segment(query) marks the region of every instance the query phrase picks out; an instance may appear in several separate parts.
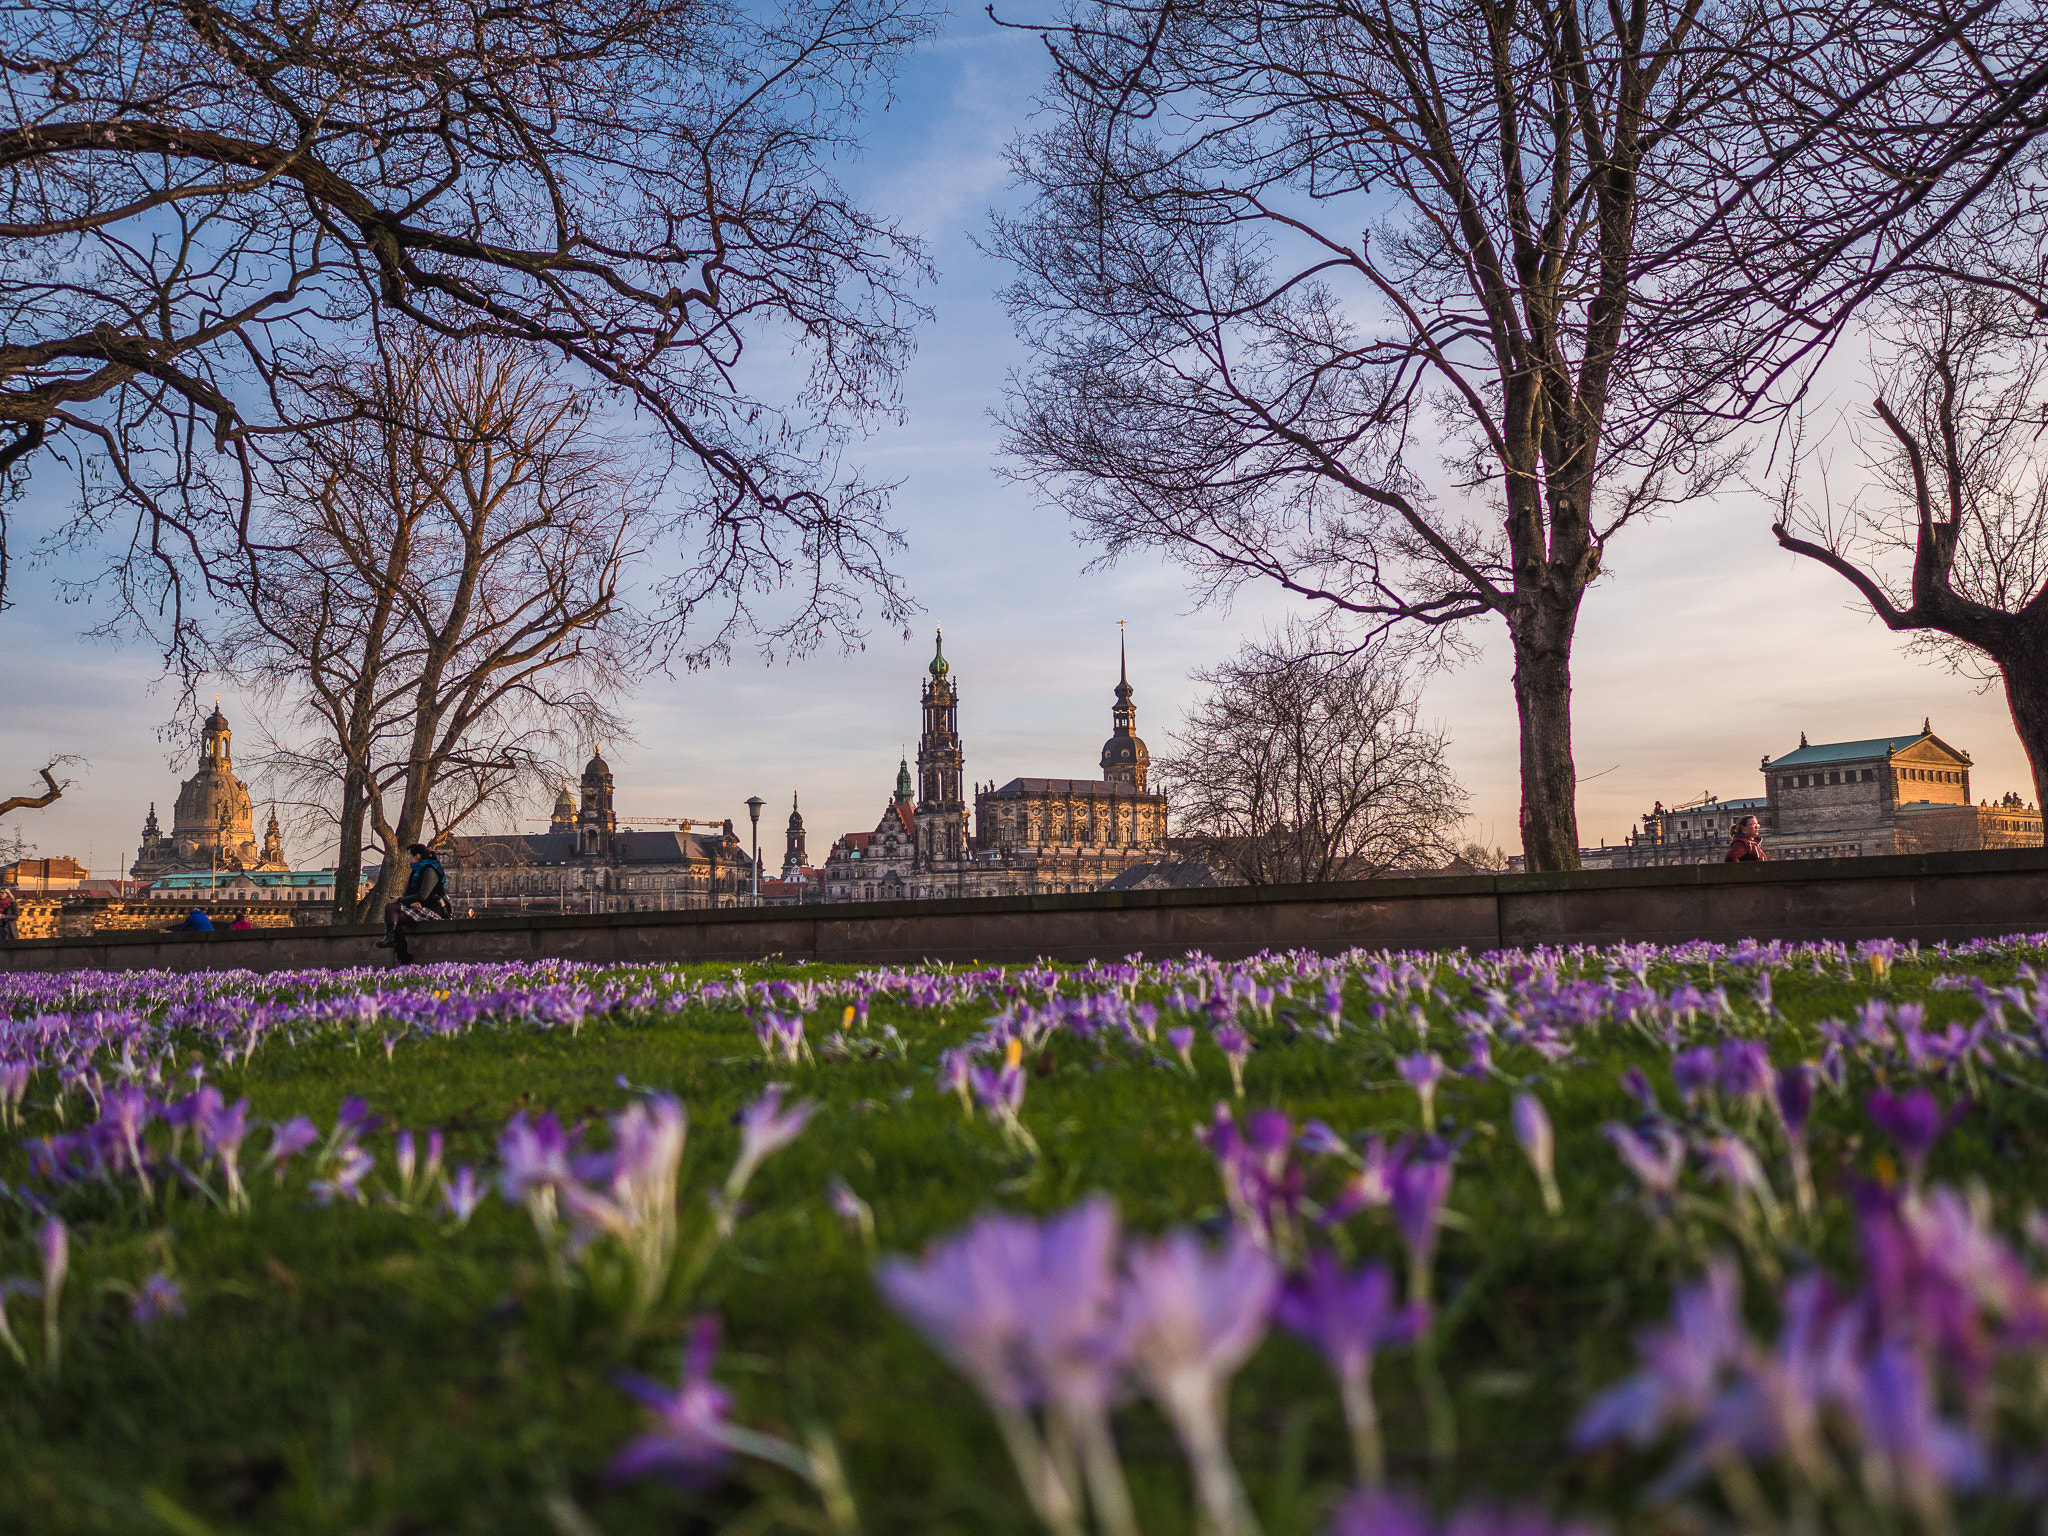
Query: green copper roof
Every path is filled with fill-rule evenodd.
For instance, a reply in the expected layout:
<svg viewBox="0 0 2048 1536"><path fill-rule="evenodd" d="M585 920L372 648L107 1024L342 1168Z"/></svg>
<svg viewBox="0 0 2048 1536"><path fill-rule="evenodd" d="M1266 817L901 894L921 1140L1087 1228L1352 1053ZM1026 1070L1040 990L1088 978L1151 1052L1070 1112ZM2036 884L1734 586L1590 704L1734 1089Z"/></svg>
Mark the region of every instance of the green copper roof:
<svg viewBox="0 0 2048 1536"><path fill-rule="evenodd" d="M1928 738L1931 733L1922 731L1895 737L1846 742L1805 745L1784 756L1770 761L1771 770L1864 759L1883 758L1889 752L1900 751Z"/></svg>
<svg viewBox="0 0 2048 1536"><path fill-rule="evenodd" d="M935 633L935 656L929 667L930 674L935 678L945 677L949 671L949 664L943 654L943 638L941 629Z"/></svg>

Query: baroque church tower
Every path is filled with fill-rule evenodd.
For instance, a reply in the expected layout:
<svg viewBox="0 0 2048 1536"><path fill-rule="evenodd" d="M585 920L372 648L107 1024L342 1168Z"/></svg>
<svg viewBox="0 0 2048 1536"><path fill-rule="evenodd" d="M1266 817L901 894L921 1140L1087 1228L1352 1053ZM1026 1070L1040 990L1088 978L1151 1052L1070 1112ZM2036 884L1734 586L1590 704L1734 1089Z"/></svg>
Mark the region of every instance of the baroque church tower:
<svg viewBox="0 0 2048 1536"><path fill-rule="evenodd" d="M785 882L797 879L806 863L805 827L800 811L797 794L793 791L791 812L787 824L785 858L780 876Z"/></svg>
<svg viewBox="0 0 2048 1536"><path fill-rule="evenodd" d="M1147 792L1149 754L1146 745L1135 733L1136 710L1133 701L1134 691L1129 683L1124 644L1120 633L1120 680L1114 691L1116 702L1113 708L1113 734L1103 747L1100 762L1103 779L1111 784L1142 794Z"/></svg>
<svg viewBox="0 0 2048 1536"><path fill-rule="evenodd" d="M942 630L935 641L935 654L922 695L922 727L918 764L921 795L915 813L918 854L924 862L960 860L967 855L967 810L963 793L964 755L957 725L957 693L943 649Z"/></svg>

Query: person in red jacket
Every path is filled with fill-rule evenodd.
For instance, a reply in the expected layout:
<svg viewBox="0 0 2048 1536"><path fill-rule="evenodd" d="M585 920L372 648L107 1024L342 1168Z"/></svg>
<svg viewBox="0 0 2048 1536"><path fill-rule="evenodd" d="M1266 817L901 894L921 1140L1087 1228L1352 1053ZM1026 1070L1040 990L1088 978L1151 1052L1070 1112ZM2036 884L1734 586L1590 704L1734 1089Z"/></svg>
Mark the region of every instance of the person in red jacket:
<svg viewBox="0 0 2048 1536"><path fill-rule="evenodd" d="M1761 845L1761 829L1757 818L1750 815L1737 823L1730 845L1723 862L1762 862L1767 860Z"/></svg>

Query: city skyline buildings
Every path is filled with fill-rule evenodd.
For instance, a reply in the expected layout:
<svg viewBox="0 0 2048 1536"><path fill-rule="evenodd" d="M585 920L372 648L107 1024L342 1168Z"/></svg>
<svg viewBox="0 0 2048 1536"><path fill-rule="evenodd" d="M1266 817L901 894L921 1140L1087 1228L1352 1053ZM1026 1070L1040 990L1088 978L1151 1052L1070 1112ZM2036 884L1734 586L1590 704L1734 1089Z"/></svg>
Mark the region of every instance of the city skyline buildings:
<svg viewBox="0 0 2048 1536"><path fill-rule="evenodd" d="M1094 573L1063 521L997 474L997 434L987 417L1021 353L995 295L1009 274L973 247L988 208L1008 198L1002 144L1024 119L1040 77L1036 40L970 13L906 65L895 110L876 120L872 154L850 174L858 193L928 236L941 279L923 295L935 312L905 383L905 420L852 452L875 479L901 480L894 516L909 538L901 570L923 609L906 638L875 632L862 651L764 667L743 652L729 668L649 680L625 706L636 733L605 748L640 813L744 818L744 798L797 783L813 837L872 824L914 720L902 701L925 667L932 626L946 626L948 653L973 680L960 723L982 773L1001 778L1096 760L1118 617L1128 618L1153 753L1163 754L1197 690L1185 673L1226 659L1242 638L1290 611L1270 593L1246 594L1230 612L1196 611L1183 573L1146 558ZM1944 737L1971 751L1983 796L2034 792L2002 698L1902 654L1901 643L1846 601L1839 579L1775 549L1766 495L1734 491L1633 531L1615 543L1580 622L1574 705L1582 843L1618 840L1652 800L1751 793L1758 757L1798 739L1854 740L1930 714ZM119 650L81 638L105 613L64 599L52 582L85 573L75 558L16 565L18 606L0 616L0 718L8 723L0 794L28 790L51 755L76 752L90 763L56 804L0 820L47 855L91 856L101 874L130 859L142 811L175 795L203 707L159 740L173 706L146 643ZM1506 647L1496 625L1479 625L1480 660L1427 681L1421 713L1451 732L1451 762L1473 796L1472 839L1516 851L1516 749ZM1850 347L1812 402L1814 424L1867 412L1870 388ZM72 488L47 465L12 512L17 552L52 522ZM237 723L239 760L255 759L262 710L222 679L222 707ZM333 862L287 824L287 846L301 867Z"/></svg>

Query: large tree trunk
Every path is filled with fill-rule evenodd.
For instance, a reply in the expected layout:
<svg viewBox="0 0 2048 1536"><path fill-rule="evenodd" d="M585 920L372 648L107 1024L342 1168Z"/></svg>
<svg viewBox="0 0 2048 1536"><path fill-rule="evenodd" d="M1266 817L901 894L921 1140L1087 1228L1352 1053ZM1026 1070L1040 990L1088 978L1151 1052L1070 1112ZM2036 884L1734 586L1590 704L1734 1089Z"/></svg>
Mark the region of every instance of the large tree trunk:
<svg viewBox="0 0 2048 1536"><path fill-rule="evenodd" d="M1571 871L1579 868L1575 797L1576 776L1571 737L1571 650L1578 606L1576 596L1567 601L1538 594L1526 597L1520 610L1508 619L1515 658L1514 689L1519 727L1522 837L1526 868L1532 872Z"/></svg>
<svg viewBox="0 0 2048 1536"><path fill-rule="evenodd" d="M2035 803L2044 813L2044 841L2048 841L2048 634L2022 631L1997 659L2004 681L2014 727L2027 754L2035 788Z"/></svg>
<svg viewBox="0 0 2048 1536"><path fill-rule="evenodd" d="M363 920L360 900L362 835L365 810L363 787L360 774L352 767L344 775L339 822L339 844L334 891L335 922L348 925Z"/></svg>

